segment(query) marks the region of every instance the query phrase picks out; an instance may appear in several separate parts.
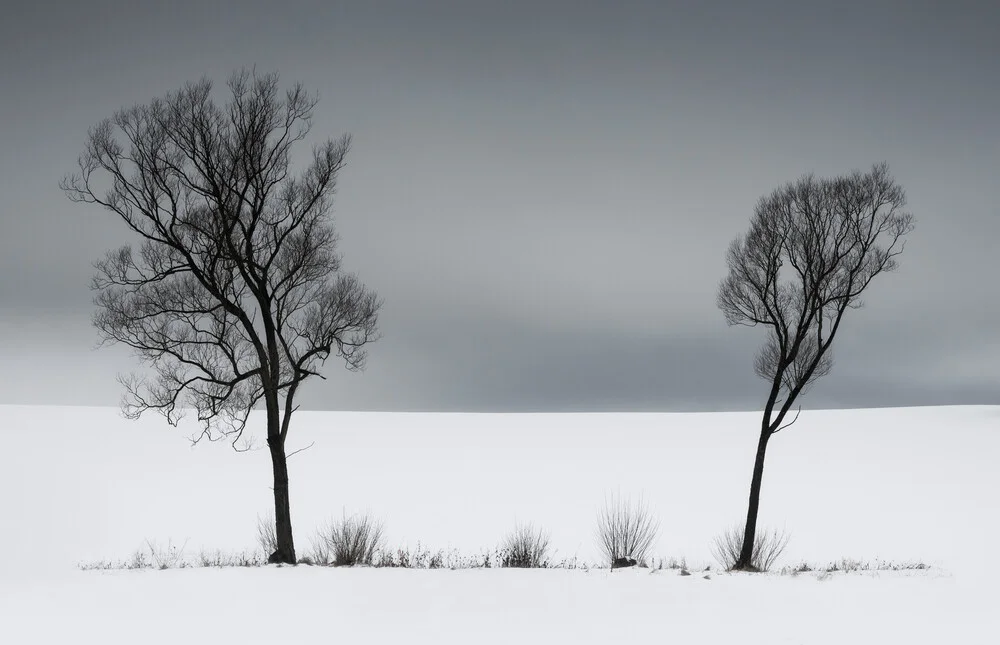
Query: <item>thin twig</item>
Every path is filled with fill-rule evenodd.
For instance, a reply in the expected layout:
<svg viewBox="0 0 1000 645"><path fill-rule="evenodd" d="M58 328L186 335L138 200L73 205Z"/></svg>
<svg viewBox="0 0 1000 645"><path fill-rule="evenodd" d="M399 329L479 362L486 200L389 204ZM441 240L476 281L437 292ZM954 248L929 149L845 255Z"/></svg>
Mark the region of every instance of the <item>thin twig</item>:
<svg viewBox="0 0 1000 645"><path fill-rule="evenodd" d="M309 444L309 445L294 451L286 455L286 460L297 454L306 450L314 446L316 442L313 442Z"/></svg>

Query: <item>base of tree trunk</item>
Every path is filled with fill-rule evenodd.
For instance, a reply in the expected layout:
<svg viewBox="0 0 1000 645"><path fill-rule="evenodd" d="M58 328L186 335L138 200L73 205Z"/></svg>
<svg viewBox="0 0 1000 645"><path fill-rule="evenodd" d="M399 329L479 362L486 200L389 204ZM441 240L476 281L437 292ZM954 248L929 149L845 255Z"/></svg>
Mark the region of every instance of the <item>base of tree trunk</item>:
<svg viewBox="0 0 1000 645"><path fill-rule="evenodd" d="M267 559L268 564L295 564L295 561L294 557L281 551L275 551Z"/></svg>
<svg viewBox="0 0 1000 645"><path fill-rule="evenodd" d="M758 573L761 570L751 564L736 563L730 570L733 571L738 571Z"/></svg>
<svg viewBox="0 0 1000 645"><path fill-rule="evenodd" d="M637 562L635 559L623 557L613 559L611 568L614 569L619 568L623 568L636 566Z"/></svg>

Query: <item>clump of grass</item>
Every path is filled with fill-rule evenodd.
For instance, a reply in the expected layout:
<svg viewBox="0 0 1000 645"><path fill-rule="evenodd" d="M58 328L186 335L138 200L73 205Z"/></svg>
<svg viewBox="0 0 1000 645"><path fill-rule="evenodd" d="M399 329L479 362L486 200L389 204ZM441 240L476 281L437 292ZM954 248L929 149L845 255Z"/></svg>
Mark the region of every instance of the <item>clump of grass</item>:
<svg viewBox="0 0 1000 645"><path fill-rule="evenodd" d="M679 561L676 557L662 558L655 559L651 562L650 567L656 570L662 570L666 569L675 570L687 570L688 568L686 557L682 557Z"/></svg>
<svg viewBox="0 0 1000 645"><path fill-rule="evenodd" d="M659 523L654 518L641 498L636 502L613 495L606 500L605 507L599 512L597 534L599 545L612 569L625 566L632 566L645 561L659 530Z"/></svg>
<svg viewBox="0 0 1000 645"><path fill-rule="evenodd" d="M182 568L189 566L184 557L184 550L186 546L186 542L178 547L169 540L166 547L161 548L155 541L147 540L146 543L149 553L149 560L153 568L161 570L176 568Z"/></svg>
<svg viewBox="0 0 1000 645"><path fill-rule="evenodd" d="M314 554L317 562L339 566L372 565L376 555L383 547L383 524L366 511L349 517L345 515L341 520L331 522L329 527L319 536L325 545L317 549L314 545Z"/></svg>
<svg viewBox="0 0 1000 645"><path fill-rule="evenodd" d="M134 552L129 560L101 560L79 563L78 568L83 571L106 570L126 570L151 569L152 565L146 555L144 550L139 549Z"/></svg>
<svg viewBox="0 0 1000 645"><path fill-rule="evenodd" d="M443 550L438 550L430 555L427 561L427 568L432 569L439 569L444 568L445 557Z"/></svg>
<svg viewBox="0 0 1000 645"><path fill-rule="evenodd" d="M373 559L373 566L385 568L442 569L458 569L475 568L480 561L479 556L465 556L460 554L457 549L446 550L442 549L434 550L423 546L418 541L416 547L412 549L408 546L395 549L381 548Z"/></svg>
<svg viewBox="0 0 1000 645"><path fill-rule="evenodd" d="M547 553L549 548L550 538L548 533L541 529L536 529L530 524L524 525L518 524L504 539L500 549L500 566L508 568L538 568L545 567L547 563Z"/></svg>
<svg viewBox="0 0 1000 645"><path fill-rule="evenodd" d="M174 568L184 568L190 566L183 555L186 542L182 545L178 546L169 541L166 547L160 547L155 541L146 539L144 546L136 549L128 560L124 561L101 560L77 565L82 570L129 570L152 569L162 570Z"/></svg>
<svg viewBox="0 0 1000 645"><path fill-rule="evenodd" d="M463 553L454 548L449 550L428 548L417 542L415 547L380 548L373 559L373 566L383 568L440 569L458 570L463 569L484 569L514 566L508 551L504 548L486 549L472 553ZM535 560L536 566L550 568L589 569L590 565L579 562L576 558L567 559L551 563L543 553L543 558Z"/></svg>
<svg viewBox="0 0 1000 645"><path fill-rule="evenodd" d="M930 569L929 565L919 561L910 561L896 562L879 560L867 561L847 558L843 558L821 567L811 567L805 563L801 564L794 572L815 571L828 574L842 572L895 571L922 570Z"/></svg>
<svg viewBox="0 0 1000 645"><path fill-rule="evenodd" d="M151 569L162 570L195 567L252 567L263 566L266 560L259 552L247 551L236 553L224 553L220 550L211 551L203 550L195 557L188 557L185 552L186 542L178 547L169 540L166 547L162 547L152 540L146 540L144 546L135 550L128 560L102 560L78 564L79 568L84 571L99 570L132 570Z"/></svg>
<svg viewBox="0 0 1000 645"><path fill-rule="evenodd" d="M750 565L752 570L762 572L769 571L777 559L788 545L789 535L783 531L763 529L758 529L755 533ZM727 570L732 570L738 561L741 553L744 537L744 527L738 524L715 538L712 549L713 555L722 567Z"/></svg>
<svg viewBox="0 0 1000 645"><path fill-rule="evenodd" d="M557 560L551 560L547 562L546 568L574 570L580 569L587 571L594 567L590 562L581 561L575 554L574 556Z"/></svg>
<svg viewBox="0 0 1000 645"><path fill-rule="evenodd" d="M331 551L328 539L324 531L317 531L310 545L310 551L308 556L314 565L328 565L332 563Z"/></svg>
<svg viewBox="0 0 1000 645"><path fill-rule="evenodd" d="M261 553L252 551L244 551L236 553L224 553L220 550L213 551L203 551L199 553L197 565L204 568L213 567L225 568L232 567L259 567L266 564L266 554L262 556Z"/></svg>

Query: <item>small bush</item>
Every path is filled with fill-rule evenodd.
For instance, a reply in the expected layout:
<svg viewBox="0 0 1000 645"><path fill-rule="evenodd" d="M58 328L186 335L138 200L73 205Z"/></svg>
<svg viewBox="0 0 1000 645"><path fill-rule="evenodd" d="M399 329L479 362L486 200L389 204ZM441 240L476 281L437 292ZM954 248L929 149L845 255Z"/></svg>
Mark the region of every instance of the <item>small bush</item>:
<svg viewBox="0 0 1000 645"><path fill-rule="evenodd" d="M517 525L505 538L501 546L500 566L511 568L538 568L546 566L550 538L549 534L541 529L535 530L531 524L526 525Z"/></svg>
<svg viewBox="0 0 1000 645"><path fill-rule="evenodd" d="M785 549L790 538L785 532L776 530L759 529L755 532L754 543L751 558L751 570L763 572L769 571L775 561ZM742 548L744 536L744 527L738 524L715 538L712 550L713 555L722 567L727 570L732 570L738 561Z"/></svg>
<svg viewBox="0 0 1000 645"><path fill-rule="evenodd" d="M349 517L345 515L341 520L332 522L329 527L322 535L328 552L324 561L337 566L372 565L383 546L383 525L367 512Z"/></svg>
<svg viewBox="0 0 1000 645"><path fill-rule="evenodd" d="M645 561L659 530L659 524L653 517L641 499L634 503L627 499L623 499L617 496L612 496L606 502L605 506L599 513L597 530L599 545L611 568L633 565Z"/></svg>

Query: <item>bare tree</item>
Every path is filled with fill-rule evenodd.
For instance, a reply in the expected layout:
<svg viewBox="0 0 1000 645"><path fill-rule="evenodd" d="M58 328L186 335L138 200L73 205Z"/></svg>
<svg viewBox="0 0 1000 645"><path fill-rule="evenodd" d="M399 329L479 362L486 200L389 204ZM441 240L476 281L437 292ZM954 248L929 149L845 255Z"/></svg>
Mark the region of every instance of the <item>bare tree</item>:
<svg viewBox="0 0 1000 645"><path fill-rule="evenodd" d="M329 214L338 174L349 148L349 136L316 145L307 167L297 178L290 173L292 147L308 135L316 102L299 84L281 94L276 74L261 75L243 70L229 78L230 100L223 106L212 100L212 84L207 78L144 105L123 109L90 130L77 173L67 176L60 185L72 201L99 205L118 216L137 238L137 247L123 246L96 263L94 323L105 342L128 345L151 370L149 376L120 377L126 391L122 407L132 419L149 410L158 411L175 425L184 407L194 408L203 430L193 440L229 438L237 448L251 410L263 403L266 414L266 433L273 466L276 548L269 561L294 563L285 445L299 387L332 355L341 358L351 371L364 367L367 344L376 338L380 300L353 275L343 273Z"/></svg>
<svg viewBox="0 0 1000 645"><path fill-rule="evenodd" d="M796 401L816 380L830 371L832 365L831 346L846 310L863 306L860 297L876 275L894 270L906 236L913 228L913 216L904 211L905 193L890 175L886 164L879 164L866 173L856 172L829 180L808 175L773 192L758 201L748 232L732 242L727 253L728 274L719 287L718 304L730 325L765 326L768 336L755 362L756 373L771 384L763 414L750 491L748 512L740 556L734 569L753 570L752 558L765 454L769 438L792 423L799 415L786 422L787 415Z"/></svg>

